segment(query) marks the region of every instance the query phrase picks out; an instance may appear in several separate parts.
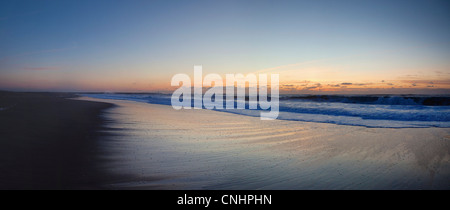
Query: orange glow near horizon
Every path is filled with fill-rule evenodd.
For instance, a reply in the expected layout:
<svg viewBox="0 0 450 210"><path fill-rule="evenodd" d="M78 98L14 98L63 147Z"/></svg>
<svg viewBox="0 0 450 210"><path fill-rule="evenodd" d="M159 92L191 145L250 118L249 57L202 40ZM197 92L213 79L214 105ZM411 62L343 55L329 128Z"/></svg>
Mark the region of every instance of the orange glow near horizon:
<svg viewBox="0 0 450 210"><path fill-rule="evenodd" d="M374 75L365 75L361 74L351 77L353 71L346 71L335 68L326 68L317 64L317 62L307 62L308 65L314 64L319 67L311 66L299 68L306 63L290 64L251 72L257 74L280 74L280 93L296 94L337 93L420 93L445 93L445 89L450 89L450 80L448 75L439 71L430 71L432 74L412 75L403 75L394 71L392 79L381 79L382 77ZM22 90L33 89L39 91L89 91L112 92L155 92L170 93L178 87L174 87L170 86L171 77L168 75L160 75L156 77L149 76L140 78L132 75L120 75L122 76L109 75L101 78L95 77L86 78L79 76L70 77L71 79L59 80L49 76L43 71L34 71L25 77L0 78L0 88ZM221 75L225 82L225 75ZM372 78L372 80L367 80L367 78ZM206 76L207 72L202 75ZM191 77L193 81L192 73Z"/></svg>

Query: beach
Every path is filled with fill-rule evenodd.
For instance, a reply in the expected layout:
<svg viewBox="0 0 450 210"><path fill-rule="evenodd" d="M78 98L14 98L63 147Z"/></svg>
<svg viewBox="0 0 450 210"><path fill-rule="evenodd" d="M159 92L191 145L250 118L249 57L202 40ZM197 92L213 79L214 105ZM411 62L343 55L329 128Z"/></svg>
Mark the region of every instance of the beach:
<svg viewBox="0 0 450 210"><path fill-rule="evenodd" d="M174 110L171 106L151 104L124 100L96 99L84 97L77 100L83 100L115 104L114 108L106 109L102 116L107 119L105 137L99 139L99 143L104 158L103 168L106 173L122 178L109 180L103 187L110 189L450 189L450 128L369 128L362 126L351 126L331 124L282 120L263 121L258 117L253 117L209 110Z"/></svg>
<svg viewBox="0 0 450 210"><path fill-rule="evenodd" d="M260 189L270 190L289 189L450 189L450 128L377 128L282 120L263 121L258 117L254 117L210 110L175 110L170 106L124 100L98 99L63 93L24 93L2 92L0 96L0 139L0 189L243 189L247 190Z"/></svg>
<svg viewBox="0 0 450 210"><path fill-rule="evenodd" d="M102 189L102 183L109 178L101 169L98 143L99 131L104 122L100 115L102 111L113 106L112 104L86 101L70 100L77 95L64 93L32 93L0 92L0 132L0 189Z"/></svg>
<svg viewBox="0 0 450 210"><path fill-rule="evenodd" d="M450 190L450 0L349 1L311 0L259 1L255 0L233 1L49 1L21 0L0 2L0 190L168 190L169 194L154 192L158 196L150 196L150 206L167 206L171 204L181 207L200 199L217 204L235 195L246 197L245 207L259 195L273 196L273 204L297 205L304 198L295 190ZM220 192L222 190L294 190L296 200L275 193ZM218 190L219 193L199 192L180 192L187 190Z"/></svg>

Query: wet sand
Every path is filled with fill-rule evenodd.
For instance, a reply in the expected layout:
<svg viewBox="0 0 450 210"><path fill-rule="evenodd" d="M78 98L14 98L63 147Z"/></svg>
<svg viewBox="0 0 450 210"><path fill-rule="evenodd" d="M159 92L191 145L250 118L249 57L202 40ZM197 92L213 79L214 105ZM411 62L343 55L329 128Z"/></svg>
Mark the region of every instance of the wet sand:
<svg viewBox="0 0 450 210"><path fill-rule="evenodd" d="M207 110L174 110L169 106L149 104L128 101L81 98L85 100L112 103L118 105L106 111L103 116L108 120L108 136L99 141L105 160L103 167L107 172L122 177L108 182L104 187L111 189L450 189L450 128L407 128L399 129L358 127L319 123L273 120L275 121L262 121L258 118Z"/></svg>
<svg viewBox="0 0 450 210"><path fill-rule="evenodd" d="M28 93L0 92L0 150L0 189L103 189L104 183L109 177L101 167L100 151L98 145L99 130L104 122L100 115L101 111L114 106L111 104L86 101L73 100L69 99L77 96L73 94L57 93Z"/></svg>
<svg viewBox="0 0 450 210"><path fill-rule="evenodd" d="M371 128L291 121L262 121L257 118L207 110L174 110L169 106L157 105L126 101L85 98L70 99L76 95L59 93L22 93L0 92L0 189L450 189L450 128L411 128L401 129Z"/></svg>

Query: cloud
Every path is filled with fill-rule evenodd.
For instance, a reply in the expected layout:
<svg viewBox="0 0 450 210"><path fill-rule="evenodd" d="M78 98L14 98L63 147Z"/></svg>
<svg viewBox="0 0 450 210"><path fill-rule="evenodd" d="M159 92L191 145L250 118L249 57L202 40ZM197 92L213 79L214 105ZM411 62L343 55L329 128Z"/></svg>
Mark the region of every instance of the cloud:
<svg viewBox="0 0 450 210"><path fill-rule="evenodd" d="M419 84L430 85L428 84L439 85L450 85L450 80L432 80L434 81L428 80L402 80L400 81L404 83L417 84L415 85Z"/></svg>
<svg viewBox="0 0 450 210"><path fill-rule="evenodd" d="M321 83L316 83L312 86L307 86L301 89L304 90L310 90L320 88L322 87Z"/></svg>
<svg viewBox="0 0 450 210"><path fill-rule="evenodd" d="M419 77L419 75L415 74L414 75L408 74L409 75L405 75L405 77L411 77L416 78L414 77Z"/></svg>
<svg viewBox="0 0 450 210"><path fill-rule="evenodd" d="M311 81L305 80L303 81L295 81L290 83L297 84L306 84L311 83Z"/></svg>
<svg viewBox="0 0 450 210"><path fill-rule="evenodd" d="M345 82L347 83L341 83L341 85L352 85L352 83L351 83Z"/></svg>
<svg viewBox="0 0 450 210"><path fill-rule="evenodd" d="M351 85L360 86L364 86L372 84L370 83L366 83L368 84L364 83L354 83Z"/></svg>
<svg viewBox="0 0 450 210"><path fill-rule="evenodd" d="M311 87L305 87L301 89L303 90L309 90L317 88L318 87L313 86Z"/></svg>

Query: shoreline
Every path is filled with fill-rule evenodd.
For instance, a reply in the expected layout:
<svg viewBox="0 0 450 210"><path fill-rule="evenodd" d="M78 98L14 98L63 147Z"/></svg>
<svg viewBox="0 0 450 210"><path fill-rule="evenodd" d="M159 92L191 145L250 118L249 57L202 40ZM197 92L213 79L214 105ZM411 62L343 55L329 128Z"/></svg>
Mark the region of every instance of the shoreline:
<svg viewBox="0 0 450 210"><path fill-rule="evenodd" d="M0 92L0 107L11 107L0 111L0 189L201 189L354 189L450 189L448 181L450 177L450 128L372 128L321 123L282 120L262 121L257 117L247 116L209 110L185 110L177 111L168 106L121 100L97 99L62 93L30 93Z"/></svg>
<svg viewBox="0 0 450 210"><path fill-rule="evenodd" d="M102 183L106 175L99 166L101 161L98 156L98 140L101 135L100 131L104 128L105 119L101 118L101 113L115 105L99 102L72 100L77 95L68 93L36 93L0 92L0 107L11 107L0 112L0 133L1 139L0 144L0 189L102 189Z"/></svg>
<svg viewBox="0 0 450 210"><path fill-rule="evenodd" d="M450 177L450 128L375 128L295 121L261 121L259 118L209 110L175 110L169 106L123 100L85 98L80 99L117 104L116 108L106 111L105 116L113 121L109 125L111 138L101 144L109 150L108 158L115 161L106 166L111 173L124 175L134 178L114 181L107 186L113 189L260 189L450 189L448 181Z"/></svg>

